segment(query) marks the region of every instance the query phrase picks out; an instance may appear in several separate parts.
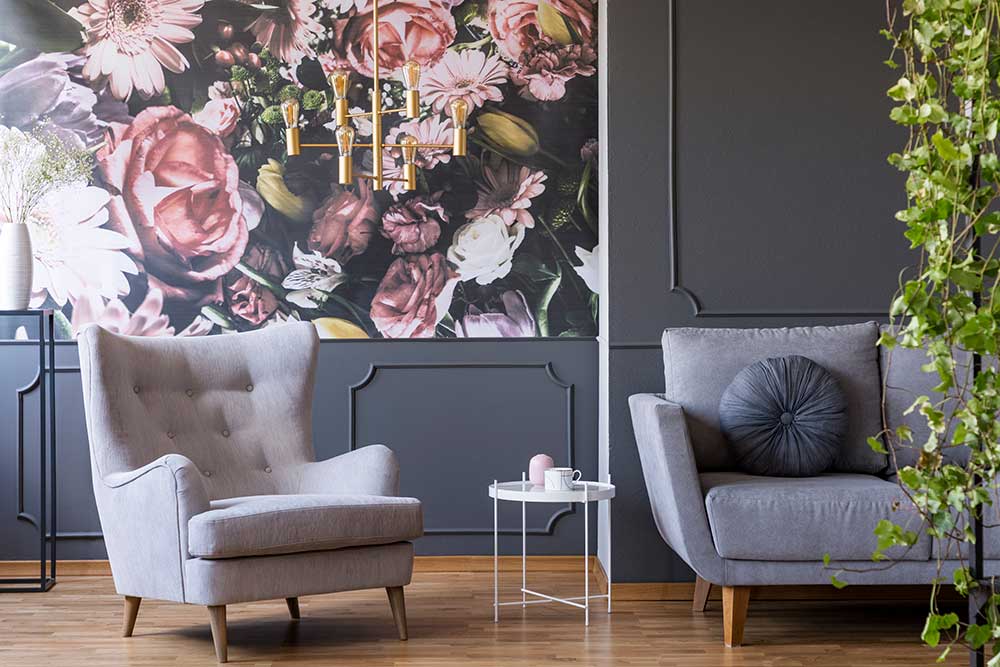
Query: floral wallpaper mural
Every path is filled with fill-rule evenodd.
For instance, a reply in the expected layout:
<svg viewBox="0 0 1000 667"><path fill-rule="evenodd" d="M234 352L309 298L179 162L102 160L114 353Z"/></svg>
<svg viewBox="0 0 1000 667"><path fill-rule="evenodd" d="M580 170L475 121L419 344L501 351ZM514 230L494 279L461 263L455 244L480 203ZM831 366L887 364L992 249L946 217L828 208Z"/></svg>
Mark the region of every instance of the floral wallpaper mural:
<svg viewBox="0 0 1000 667"><path fill-rule="evenodd" d="M93 156L93 178L48 197L32 223L35 274L32 305L58 307L62 337L70 337L90 322L128 334L190 336L256 329L293 319L312 320L325 338L594 336L597 331L597 21L595 0L380 0L381 66L393 72L382 91L386 109L402 106L404 88L397 70L409 58L421 66L421 117L386 116L388 143L407 133L426 143L451 143L452 126L447 105L461 97L470 108L468 157L455 157L445 150L420 150L418 190L405 193L397 181L376 192L366 180L338 186L336 153L303 149L301 156L287 157L280 103L294 96L301 103L302 142L333 143L333 99L325 78L337 67L351 70L350 111L367 109L373 62L371 0L0 0L0 53L0 127L52 132ZM387 175L402 172L399 149L385 149ZM372 134L370 119L354 119L359 142ZM373 157L356 151L357 171L369 171Z"/></svg>

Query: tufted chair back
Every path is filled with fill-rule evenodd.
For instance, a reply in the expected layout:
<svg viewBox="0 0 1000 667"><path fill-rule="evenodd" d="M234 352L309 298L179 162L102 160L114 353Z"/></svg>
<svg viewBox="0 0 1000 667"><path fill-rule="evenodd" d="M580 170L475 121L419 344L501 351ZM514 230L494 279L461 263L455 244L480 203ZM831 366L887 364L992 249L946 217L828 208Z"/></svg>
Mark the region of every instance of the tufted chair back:
<svg viewBox="0 0 1000 667"><path fill-rule="evenodd" d="M293 323L248 333L196 338L146 338L117 335L93 326L80 335L80 354L94 476L101 477L138 468L166 454L183 454L199 468L210 499L286 492L298 466L313 461L311 415L318 339L312 323Z"/></svg>

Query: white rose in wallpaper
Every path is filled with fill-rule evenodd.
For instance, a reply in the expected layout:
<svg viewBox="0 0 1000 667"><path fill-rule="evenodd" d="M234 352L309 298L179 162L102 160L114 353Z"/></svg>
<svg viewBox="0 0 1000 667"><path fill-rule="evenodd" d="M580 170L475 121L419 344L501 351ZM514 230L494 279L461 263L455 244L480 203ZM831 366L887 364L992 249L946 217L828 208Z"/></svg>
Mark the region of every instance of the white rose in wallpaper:
<svg viewBox="0 0 1000 667"><path fill-rule="evenodd" d="M465 224L455 232L453 242L447 253L448 260L455 266L461 280L465 281L474 279L480 285L488 285L498 279L506 277L511 271L514 252L524 239L525 229L520 225L507 226L503 219L496 215L491 215Z"/></svg>

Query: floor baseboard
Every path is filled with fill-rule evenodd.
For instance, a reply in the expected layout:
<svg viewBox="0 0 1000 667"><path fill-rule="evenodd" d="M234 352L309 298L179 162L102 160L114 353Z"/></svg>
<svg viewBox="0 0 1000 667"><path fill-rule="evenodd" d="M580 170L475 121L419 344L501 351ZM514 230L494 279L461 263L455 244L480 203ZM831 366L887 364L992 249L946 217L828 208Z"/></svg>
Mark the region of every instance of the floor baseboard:
<svg viewBox="0 0 1000 667"><path fill-rule="evenodd" d="M751 598L756 601L927 601L931 587L918 585L896 586L855 586L838 590L829 585L768 586L754 587ZM689 602L694 596L694 582L613 582L613 602L650 601ZM414 573L443 572L491 572L493 567L493 556L415 556ZM528 572L572 572L581 569L581 556L528 556ZM111 576L108 560L59 560L57 572L59 576ZM39 571L38 561L0 561L0 578L26 577L37 576ZM607 578L601 563L595 556L591 556L591 571L600 593L607 592ZM501 573L519 572L521 568L521 556L500 556L498 563ZM942 592L942 600L959 600L952 588L946 587ZM717 602L721 600L720 588L714 585L709 600Z"/></svg>

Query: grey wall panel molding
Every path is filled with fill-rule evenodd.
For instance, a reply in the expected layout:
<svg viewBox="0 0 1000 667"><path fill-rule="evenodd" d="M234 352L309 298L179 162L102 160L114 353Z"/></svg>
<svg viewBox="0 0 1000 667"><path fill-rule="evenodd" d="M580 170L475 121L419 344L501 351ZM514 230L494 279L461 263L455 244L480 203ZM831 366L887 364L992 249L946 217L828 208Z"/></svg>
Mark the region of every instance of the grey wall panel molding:
<svg viewBox="0 0 1000 667"><path fill-rule="evenodd" d="M678 34L677 5L682 3L689 7L701 5L697 12L704 14L732 13L729 9L758 12L762 6L749 3L701 3L691 0L667 0L669 17L668 40L668 62L665 68L667 79L665 100L666 124L669 139L668 162L668 195L666 204L668 247L665 253L669 260L668 291L683 296L690 305L694 318L884 318L888 307L888 297L884 307L820 306L805 306L799 305L738 308L711 306L682 280L681 263L686 261L681 249L678 207L678 177L684 177L685 162L679 156L678 146L684 138L678 134L678 99L683 99L684 90L678 91ZM768 195L774 198L777 218L785 213L780 210L785 204L780 198L782 188L781 178L797 168L790 164L772 163L760 164L761 169L776 178L773 189ZM731 145L741 140L733 137L741 131L767 132L767 128L758 128L739 120L735 120L716 111L714 120L721 125L733 123L737 130L729 130ZM735 229L743 220L733 217L722 219L707 219L699 218L699 222L719 225L721 229ZM703 260L722 273L726 270L726 258L708 254ZM765 81L768 68L753 66L763 86L773 87L778 74ZM710 194L708 187L702 187L701 191L706 199L737 196L725 189ZM760 256L759 272L766 272L773 268L771 256ZM781 294L784 286L776 275L775 281L765 287L766 291ZM701 106L689 112L702 118L713 116L713 110ZM779 37L769 38L757 31L744 31L758 36L760 42L781 42ZM774 3L774 7L764 7L765 13L784 14L779 6L786 3ZM730 156L714 153L711 161L716 164L724 164ZM872 124L884 120L885 115L871 114ZM794 28L783 30L778 28L780 36L794 35ZM808 127L812 120L803 114L798 122ZM834 11L851 12L847 6L832 5ZM717 53L717 59L734 62L726 53ZM719 102L728 113L734 113L735 107ZM821 273L815 277L824 282L831 277ZM780 247L787 239L775 238L775 246ZM796 98L796 91L792 87L788 92L789 99ZM760 100L748 99L745 104L752 107ZM886 135L895 136L886 120ZM849 266L853 257L844 255L845 266ZM870 68L878 68L879 59L873 59ZM847 27L832 22L831 30ZM823 134L818 131L812 138L821 141ZM703 33L695 30L688 33L697 35L702 40ZM801 53L796 49L786 48L785 53ZM878 23L872 23L872 35L879 28ZM720 33L730 34L726 27L718 27ZM741 78L739 73L729 73L726 77ZM785 24L797 18L786 16L783 20ZM699 145L692 149L701 152L707 149ZM734 285L740 279L740 275L732 275ZM875 103L883 102L883 94L875 99ZM786 180L785 184L791 191L795 187ZM863 296L870 298L873 291L869 289ZM831 252L831 248L824 248L819 252ZM711 60L695 59L703 64ZM717 92L722 93L725 87L718 87ZM720 127L720 134L728 131ZM884 159L879 161L880 166L884 166ZM763 229L761 233L767 234L769 230ZM866 109L873 105L866 102ZM886 214L891 218L892 209ZM779 134L774 140L782 140ZM868 196L872 192L859 193Z"/></svg>
<svg viewBox="0 0 1000 667"><path fill-rule="evenodd" d="M381 371L423 371L440 369L474 371L488 369L543 370L545 379L563 391L565 396L564 410L565 432L565 458L567 467L575 467L575 397L574 384L562 381L556 373L551 361L534 363L504 362L449 362L371 363L363 378L349 387L349 436L350 450L357 449L358 416L357 405L359 393L371 384ZM576 512L575 504L567 503L549 515L543 527L527 528L528 535L552 535L559 520ZM425 535L484 535L493 533L492 524L472 527L425 527ZM504 534L520 534L520 529L506 528L499 531ZM533 515L538 513L532 508Z"/></svg>
<svg viewBox="0 0 1000 667"><path fill-rule="evenodd" d="M38 389L40 385L40 373L36 373L34 377L28 384L15 389L17 408L16 440L17 446L17 460L16 464L17 478L16 484L17 506L16 519L25 522L37 529L39 524L35 515L25 510L24 460L25 456L24 439L25 432L24 425L24 419L25 397ZM103 539L103 534L99 531L56 531L56 539L90 540L95 539ZM65 366L55 368L56 374L80 374L80 366Z"/></svg>

